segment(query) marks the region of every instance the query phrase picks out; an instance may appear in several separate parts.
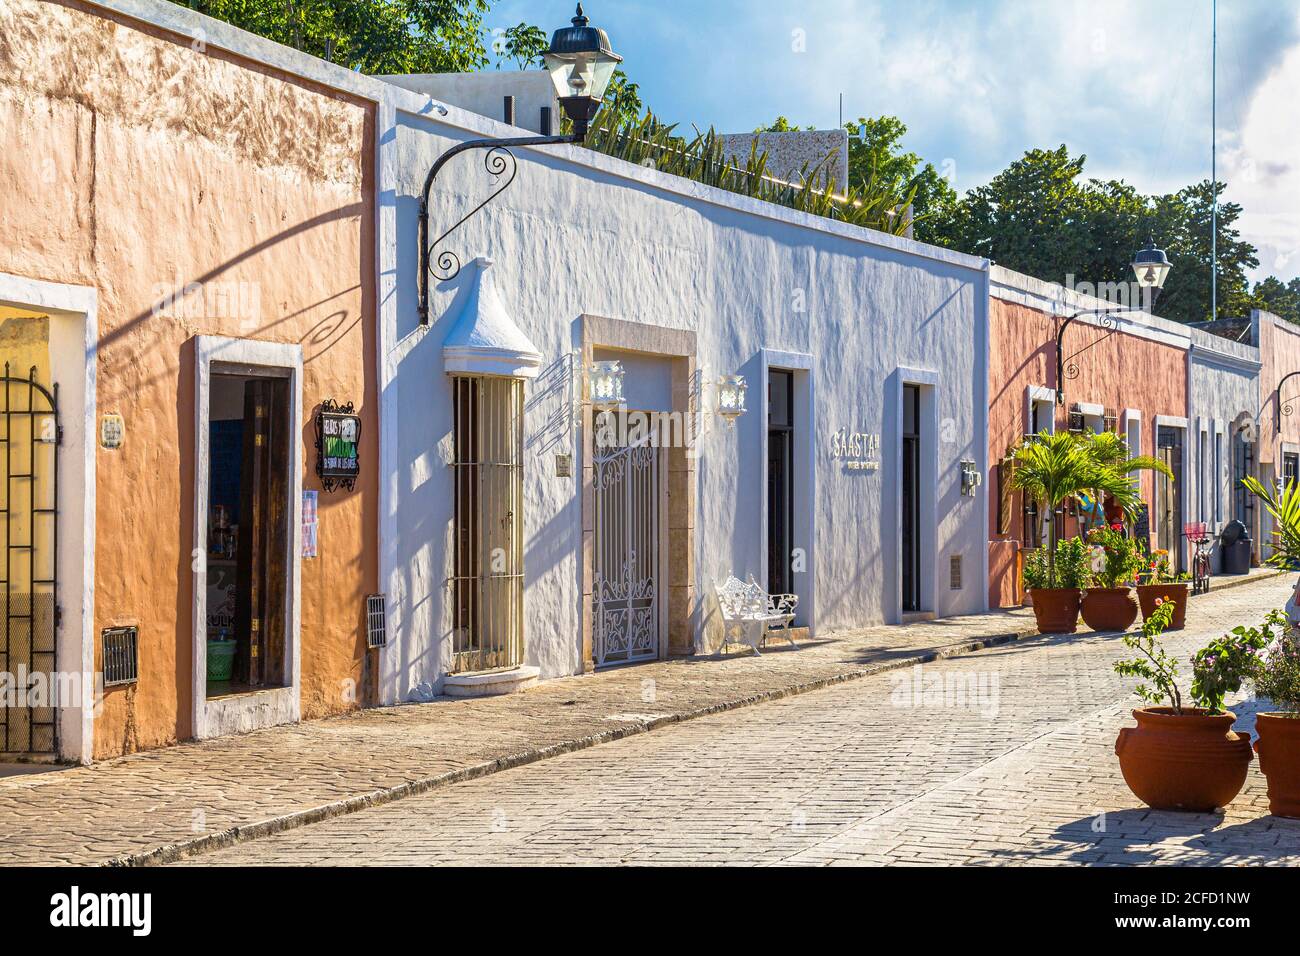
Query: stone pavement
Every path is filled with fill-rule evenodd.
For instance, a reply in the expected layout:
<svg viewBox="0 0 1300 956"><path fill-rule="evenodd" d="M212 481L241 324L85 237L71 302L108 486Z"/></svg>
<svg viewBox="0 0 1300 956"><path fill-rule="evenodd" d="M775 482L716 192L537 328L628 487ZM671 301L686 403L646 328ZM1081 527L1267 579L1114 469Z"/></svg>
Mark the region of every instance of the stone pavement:
<svg viewBox="0 0 1300 956"><path fill-rule="evenodd" d="M1161 813L1142 807L1125 787L1112 749L1119 727L1132 723L1132 683L1113 674L1112 662L1129 654L1117 635L1084 635L1012 642L984 652L888 673L748 709L709 716L640 736L193 857L193 865L258 864L885 864L1300 864L1300 822L1269 817L1263 777L1253 763L1247 788L1222 815ZM1188 630L1169 637L1169 648L1182 662L1211 635L1257 619L1288 596L1286 582L1272 581L1214 595L1194 603ZM1253 703L1234 707L1247 728Z"/></svg>
<svg viewBox="0 0 1300 956"><path fill-rule="evenodd" d="M1033 632L1031 613L1024 609L907 626L871 628L804 645L799 651L775 648L756 659L741 651L723 660L695 657L546 682L520 695L477 701L450 701L368 710L348 716L168 748L80 767L0 777L0 864L34 864L166 861L192 851L263 835L693 718L861 678L875 672L1017 639ZM1195 599L1189 615L1194 621L1234 595L1248 593L1276 602L1277 583L1252 583ZM770 720L764 709L747 720Z"/></svg>

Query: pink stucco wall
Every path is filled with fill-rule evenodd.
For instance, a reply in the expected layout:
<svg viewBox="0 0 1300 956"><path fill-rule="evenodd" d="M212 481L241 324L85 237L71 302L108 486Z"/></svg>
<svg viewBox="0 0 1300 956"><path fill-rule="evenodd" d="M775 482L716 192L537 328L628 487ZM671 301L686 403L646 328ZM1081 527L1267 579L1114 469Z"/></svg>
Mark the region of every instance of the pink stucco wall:
<svg viewBox="0 0 1300 956"><path fill-rule="evenodd" d="M989 436L991 473L985 483L990 497L990 567L989 598L991 607L1006 607L1022 603L1016 571L1021 529L1019 498L1014 502L1009 534L997 534L999 504L996 465L1021 438L1026 431L1027 393L1029 385L1056 389L1055 338L1058 320L1053 315L994 297L990 302L989 368L990 384ZM1095 403L1114 410L1121 420L1126 408L1142 412L1141 452L1154 455L1156 415L1187 417L1187 350L1120 331L1105 338L1101 328L1075 322L1066 333L1067 356L1097 342L1077 359L1079 376L1065 383L1066 404L1055 408L1055 426L1058 431L1068 427L1068 408L1073 402ZM1154 486L1150 475L1141 476L1144 499L1152 500Z"/></svg>

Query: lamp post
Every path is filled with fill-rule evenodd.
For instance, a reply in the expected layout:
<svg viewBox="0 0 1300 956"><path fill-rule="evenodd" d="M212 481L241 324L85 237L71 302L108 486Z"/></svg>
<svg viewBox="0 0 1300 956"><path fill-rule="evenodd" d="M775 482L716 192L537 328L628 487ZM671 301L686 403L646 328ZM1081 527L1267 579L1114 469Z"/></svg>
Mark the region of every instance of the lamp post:
<svg viewBox="0 0 1300 956"><path fill-rule="evenodd" d="M1171 266L1164 251L1156 247L1152 237L1145 247L1136 253L1131 264L1134 271L1139 289L1145 294L1150 289L1150 297L1146 311L1154 312L1154 306L1170 270ZM1058 327L1056 339L1057 375L1056 402L1059 406L1065 404L1064 383L1067 373L1066 358L1063 352L1063 342L1066 329L1078 318L1088 315L1100 315L1099 325L1109 331L1099 341L1114 333L1118 327L1117 316L1143 310L1103 308L1079 311L1069 316ZM1077 375L1077 369L1069 377Z"/></svg>
<svg viewBox="0 0 1300 956"><path fill-rule="evenodd" d="M598 112L609 83L622 57L614 53L604 30L590 25L580 2L570 25L556 30L543 59L560 103L573 125L573 134L563 135L476 139L457 144L438 157L426 176L419 209L419 303L421 324L428 326L429 284L430 273L444 281L455 277L461 269L460 259L454 252L444 249L434 257L434 250L453 232L513 184L518 164L510 148L518 147L581 143L585 139L591 120ZM491 176L508 176L503 184L433 241L429 242L430 193L435 179L450 160L459 154L474 150L486 150L483 160L484 169Z"/></svg>

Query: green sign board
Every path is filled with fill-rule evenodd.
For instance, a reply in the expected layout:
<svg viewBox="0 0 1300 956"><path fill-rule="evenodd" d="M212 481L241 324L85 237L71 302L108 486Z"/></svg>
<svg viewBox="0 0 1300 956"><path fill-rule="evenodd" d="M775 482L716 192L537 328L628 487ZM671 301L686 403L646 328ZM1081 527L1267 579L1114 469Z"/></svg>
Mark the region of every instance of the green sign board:
<svg viewBox="0 0 1300 956"><path fill-rule="evenodd" d="M360 416L354 413L352 402L341 407L330 399L321 404L316 416L317 473L321 480L323 489L328 492L341 487L351 492L359 475L359 445L361 429Z"/></svg>

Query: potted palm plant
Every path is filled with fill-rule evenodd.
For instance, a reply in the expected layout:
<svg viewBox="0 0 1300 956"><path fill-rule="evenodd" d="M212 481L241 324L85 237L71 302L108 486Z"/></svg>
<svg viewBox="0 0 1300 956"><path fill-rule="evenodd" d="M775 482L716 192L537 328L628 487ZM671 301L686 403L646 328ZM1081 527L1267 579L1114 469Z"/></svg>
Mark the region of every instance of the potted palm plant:
<svg viewBox="0 0 1300 956"><path fill-rule="evenodd" d="M1114 748L1126 783L1138 798L1155 809L1210 812L1231 802L1244 785L1252 756L1250 738L1231 731L1237 716L1223 707L1227 694L1235 692L1253 671L1256 656L1269 638L1263 629L1238 628L1200 650L1193 659L1192 706L1186 705L1178 683L1178 666L1158 642L1175 613L1172 602L1160 600L1137 634L1124 636L1124 643L1139 656L1113 664L1118 674L1142 679L1135 692L1148 706L1132 711L1138 726L1121 729Z"/></svg>
<svg viewBox="0 0 1300 956"><path fill-rule="evenodd" d="M1081 608L1084 621L1095 631L1127 631L1138 615L1138 604L1131 594L1131 585L1144 561L1135 543L1123 533L1121 524L1091 529L1087 535L1091 575L1090 585L1085 591Z"/></svg>
<svg viewBox="0 0 1300 956"><path fill-rule="evenodd" d="M1050 553L1047 548L1036 549L1028 554L1022 574L1024 585L1031 595L1037 626L1041 634L1070 634L1077 630L1080 603L1078 597L1088 578L1088 554L1082 540L1076 537L1059 541ZM1067 599L1063 601L1044 599L1044 593L1051 594L1049 587L1054 572L1057 591L1063 592Z"/></svg>
<svg viewBox="0 0 1300 956"><path fill-rule="evenodd" d="M1260 766L1267 779L1271 813L1279 816L1300 817L1300 631L1296 628L1300 619L1300 583L1298 579L1285 616L1279 612L1271 619L1281 633L1269 643L1257 660L1251 681L1256 696L1268 699L1277 710L1259 712L1256 717L1257 740L1255 746L1260 758ZM1277 567L1294 568L1300 556L1300 486L1290 481L1280 494L1273 494L1252 476L1242 480L1247 489L1261 500L1274 521L1274 553L1266 562Z"/></svg>
<svg viewBox="0 0 1300 956"><path fill-rule="evenodd" d="M1056 568L1057 548L1056 511L1067 501L1081 494L1109 495L1128 513L1135 511L1140 499L1132 479L1100 461L1090 453L1086 442L1067 432L1044 433L1025 439L1013 452L1012 488L1039 502L1048 537L1045 577L1038 582L1026 577L1040 633L1062 633L1056 626L1067 619L1073 622L1066 632L1073 632L1081 600L1080 589L1082 582L1060 580Z"/></svg>

